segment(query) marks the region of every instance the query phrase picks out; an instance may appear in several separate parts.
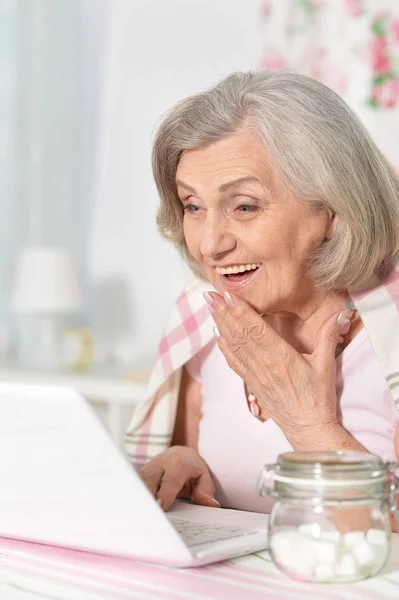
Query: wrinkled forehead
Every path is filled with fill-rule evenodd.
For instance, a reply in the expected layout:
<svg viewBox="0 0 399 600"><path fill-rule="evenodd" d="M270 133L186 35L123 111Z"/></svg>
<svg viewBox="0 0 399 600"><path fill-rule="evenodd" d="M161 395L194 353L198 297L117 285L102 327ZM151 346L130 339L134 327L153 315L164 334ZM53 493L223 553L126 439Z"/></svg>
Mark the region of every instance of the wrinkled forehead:
<svg viewBox="0 0 399 600"><path fill-rule="evenodd" d="M269 189L273 187L278 176L277 172L273 167L265 145L254 135L246 131L242 131L206 146L183 151L176 172L176 182L178 186L195 188L199 185L208 186L217 186L223 189L234 179L238 184L248 186L260 185Z"/></svg>

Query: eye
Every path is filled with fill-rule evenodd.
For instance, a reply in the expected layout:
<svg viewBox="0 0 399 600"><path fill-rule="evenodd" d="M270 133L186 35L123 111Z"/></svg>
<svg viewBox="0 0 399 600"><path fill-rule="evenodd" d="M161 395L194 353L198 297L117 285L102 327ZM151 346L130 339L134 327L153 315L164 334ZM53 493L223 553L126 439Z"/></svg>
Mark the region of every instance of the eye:
<svg viewBox="0 0 399 600"><path fill-rule="evenodd" d="M201 209L200 207L196 205L191 203L192 204L186 204L181 206L183 214L187 213L191 213L193 214L198 213Z"/></svg>
<svg viewBox="0 0 399 600"><path fill-rule="evenodd" d="M236 210L243 213L251 212L255 212L256 211L258 207L254 205L246 204L242 204L238 206Z"/></svg>
<svg viewBox="0 0 399 600"><path fill-rule="evenodd" d="M242 193L234 196L232 200L231 209L237 216L248 217L252 216L259 211L260 205L259 201L256 199L251 197L249 194Z"/></svg>

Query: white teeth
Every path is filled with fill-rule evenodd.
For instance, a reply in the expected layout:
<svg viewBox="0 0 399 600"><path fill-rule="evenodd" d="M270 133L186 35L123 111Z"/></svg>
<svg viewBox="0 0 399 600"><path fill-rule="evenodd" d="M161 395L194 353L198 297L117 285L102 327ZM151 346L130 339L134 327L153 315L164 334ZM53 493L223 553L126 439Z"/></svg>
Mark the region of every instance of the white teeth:
<svg viewBox="0 0 399 600"><path fill-rule="evenodd" d="M223 275L242 273L243 272L253 270L260 267L261 263L256 264L236 265L235 266L224 268L220 267L216 267L216 272Z"/></svg>

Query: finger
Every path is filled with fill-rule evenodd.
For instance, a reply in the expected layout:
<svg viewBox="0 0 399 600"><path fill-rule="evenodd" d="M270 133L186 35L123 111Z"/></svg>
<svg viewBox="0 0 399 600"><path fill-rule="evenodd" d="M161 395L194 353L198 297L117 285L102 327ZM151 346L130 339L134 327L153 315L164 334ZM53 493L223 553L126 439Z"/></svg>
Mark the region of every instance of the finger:
<svg viewBox="0 0 399 600"><path fill-rule="evenodd" d="M178 495L184 487L189 479L189 475L186 469L180 469L168 469L163 476L156 496L159 501L162 500L161 506L166 512L176 499Z"/></svg>
<svg viewBox="0 0 399 600"><path fill-rule="evenodd" d="M140 470L139 474L141 478L154 497L158 496L157 495L162 478L166 470L159 464L154 464L150 462L146 465Z"/></svg>
<svg viewBox="0 0 399 600"><path fill-rule="evenodd" d="M225 298L214 292L209 292L205 298L209 304L212 301L211 309L213 318L221 335L231 347L233 351L239 352L243 350L256 352L260 344L267 350L268 348L272 349L274 354L277 345L284 345L286 344L250 305L243 300L230 294L227 296L228 304Z"/></svg>
<svg viewBox="0 0 399 600"><path fill-rule="evenodd" d="M340 343L340 338L348 332L350 327L350 318L353 311L345 310L339 313L335 313L328 318L322 325L317 333L313 355L315 362L320 368L324 368L329 364L335 364L335 353L337 344Z"/></svg>
<svg viewBox="0 0 399 600"><path fill-rule="evenodd" d="M270 407L267 403L268 399L271 401L276 399L276 388L279 390L283 388L285 379L284 372L276 374L273 370L269 369L269 365L263 366L261 370L258 368L254 357L248 355L245 359L241 360L235 353L231 351L226 343L221 339L218 343L221 350L230 368L237 373L242 380L246 382L253 392L256 394L261 405L261 411L263 410L270 415Z"/></svg>
<svg viewBox="0 0 399 600"><path fill-rule="evenodd" d="M234 344L228 342L222 337L218 339L218 345L220 350L223 354L228 366L234 371L245 381L249 384L252 389L253 385L253 378L257 371L256 368L251 370L251 366L253 366L254 361L252 351L244 354L242 350L236 350Z"/></svg>
<svg viewBox="0 0 399 600"><path fill-rule="evenodd" d="M214 497L215 487L211 477L209 473L205 471L197 480L194 485L191 497L193 502L198 505L214 507L220 507L220 505Z"/></svg>

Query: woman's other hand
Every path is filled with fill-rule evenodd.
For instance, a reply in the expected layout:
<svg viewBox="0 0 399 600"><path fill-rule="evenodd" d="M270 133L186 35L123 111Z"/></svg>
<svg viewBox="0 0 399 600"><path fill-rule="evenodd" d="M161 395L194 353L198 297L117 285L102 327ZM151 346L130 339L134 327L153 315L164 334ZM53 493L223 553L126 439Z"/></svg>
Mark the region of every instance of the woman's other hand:
<svg viewBox="0 0 399 600"><path fill-rule="evenodd" d="M293 447L302 445L302 440L318 437L322 439L336 428L340 428L337 412L335 349L341 337L346 334L350 326L350 313L345 311L331 315L320 328L315 341L313 354L302 354L281 338L266 321L243 300L237 297L227 297L229 304L219 294L212 292L205 295L217 327L218 344L229 365L246 383L251 389L258 401L263 413L271 417L282 430Z"/></svg>
<svg viewBox="0 0 399 600"><path fill-rule="evenodd" d="M195 504L212 507L221 507L214 497L215 487L208 466L195 449L183 446L174 446L158 455L142 468L140 475L146 485L164 510L168 510L177 497L182 497L190 498Z"/></svg>

